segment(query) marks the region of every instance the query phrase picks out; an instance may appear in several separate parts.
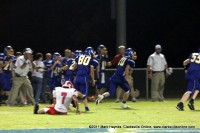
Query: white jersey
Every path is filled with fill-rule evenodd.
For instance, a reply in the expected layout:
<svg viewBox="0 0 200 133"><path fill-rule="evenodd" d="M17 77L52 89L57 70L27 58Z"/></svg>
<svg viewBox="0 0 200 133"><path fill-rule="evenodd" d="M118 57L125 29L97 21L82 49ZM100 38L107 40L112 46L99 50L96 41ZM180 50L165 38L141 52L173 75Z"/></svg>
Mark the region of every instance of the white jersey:
<svg viewBox="0 0 200 133"><path fill-rule="evenodd" d="M77 89L72 88L68 88L56 87L54 91L53 92L53 97L56 98L55 110L59 112L66 113L69 106L70 106L72 99L72 98L74 94L77 98L78 96L78 91L75 90Z"/></svg>

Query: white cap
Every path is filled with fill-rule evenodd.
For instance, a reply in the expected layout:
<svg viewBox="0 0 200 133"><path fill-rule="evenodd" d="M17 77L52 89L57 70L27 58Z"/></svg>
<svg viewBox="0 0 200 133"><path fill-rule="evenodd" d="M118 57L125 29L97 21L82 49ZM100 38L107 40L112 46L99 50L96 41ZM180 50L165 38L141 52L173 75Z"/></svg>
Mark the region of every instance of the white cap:
<svg viewBox="0 0 200 133"><path fill-rule="evenodd" d="M30 50L26 51L24 52L26 53L32 53L32 51Z"/></svg>
<svg viewBox="0 0 200 133"><path fill-rule="evenodd" d="M24 53L33 53L32 49L30 48L26 48L24 51Z"/></svg>
<svg viewBox="0 0 200 133"><path fill-rule="evenodd" d="M118 49L123 48L125 49L125 47L126 46L122 45L118 47Z"/></svg>
<svg viewBox="0 0 200 133"><path fill-rule="evenodd" d="M156 44L155 49L162 49L161 45L157 45Z"/></svg>

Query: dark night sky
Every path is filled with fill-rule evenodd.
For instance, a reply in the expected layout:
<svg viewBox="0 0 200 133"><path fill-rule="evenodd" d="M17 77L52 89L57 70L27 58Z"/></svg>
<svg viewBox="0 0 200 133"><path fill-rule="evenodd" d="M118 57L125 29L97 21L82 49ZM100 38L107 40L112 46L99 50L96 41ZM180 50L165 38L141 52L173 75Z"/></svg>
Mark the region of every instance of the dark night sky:
<svg viewBox="0 0 200 133"><path fill-rule="evenodd" d="M107 46L110 53L110 57L114 56L115 52L116 35L115 20L110 20L110 0L16 0L11 2L10 0L0 0L0 47L2 51L5 45L12 45L16 51L21 51L26 47L31 47L36 52L53 52L58 51L62 53L64 49L69 48L73 50L78 49L83 49L87 46L92 46L96 49L99 44L103 43ZM188 57L189 53L193 52L199 47L200 41L200 10L198 0L136 0L127 0L127 47L133 47L138 53L137 67L146 67L146 61L148 57L154 50L154 45L160 43L163 47L163 52L166 56L169 66L176 67L181 67L184 59Z"/></svg>

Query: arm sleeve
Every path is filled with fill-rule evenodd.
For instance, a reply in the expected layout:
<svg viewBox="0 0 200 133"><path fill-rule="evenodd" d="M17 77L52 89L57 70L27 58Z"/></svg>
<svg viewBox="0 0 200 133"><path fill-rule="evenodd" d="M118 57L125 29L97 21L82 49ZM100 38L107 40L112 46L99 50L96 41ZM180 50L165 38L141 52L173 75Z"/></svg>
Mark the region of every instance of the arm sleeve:
<svg viewBox="0 0 200 133"><path fill-rule="evenodd" d="M164 61L163 59L164 62L163 62L165 66L167 63L165 56L163 54Z"/></svg>
<svg viewBox="0 0 200 133"><path fill-rule="evenodd" d="M147 61L147 65L152 66L153 62L153 57L151 56L150 55Z"/></svg>
<svg viewBox="0 0 200 133"><path fill-rule="evenodd" d="M56 98L56 90L53 90L52 94L53 92L53 98Z"/></svg>
<svg viewBox="0 0 200 133"><path fill-rule="evenodd" d="M78 57L76 57L75 62L78 63Z"/></svg>
<svg viewBox="0 0 200 133"><path fill-rule="evenodd" d="M95 67L98 66L98 61L95 59L94 58L91 64L91 65Z"/></svg>
<svg viewBox="0 0 200 133"><path fill-rule="evenodd" d="M15 66L20 67L21 67L23 63L24 63L22 59L17 59L15 65Z"/></svg>

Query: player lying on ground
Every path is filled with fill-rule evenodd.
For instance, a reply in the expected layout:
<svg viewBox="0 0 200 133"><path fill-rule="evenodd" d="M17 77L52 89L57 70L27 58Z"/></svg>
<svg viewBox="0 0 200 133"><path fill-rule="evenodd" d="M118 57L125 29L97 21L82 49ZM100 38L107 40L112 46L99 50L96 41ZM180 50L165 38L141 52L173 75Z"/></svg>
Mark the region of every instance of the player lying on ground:
<svg viewBox="0 0 200 133"><path fill-rule="evenodd" d="M34 110L34 114L43 114L47 113L52 115L61 114L67 114L69 109L69 107L73 99L76 109L76 113L79 114L80 114L79 106L77 97L80 96L81 98L85 97L75 89L70 81L66 81L63 85L62 87L56 87L54 91L53 90L54 106L49 106L45 108L41 109L40 110L38 105L35 106Z"/></svg>
<svg viewBox="0 0 200 133"><path fill-rule="evenodd" d="M184 102L187 101L191 94L195 91L194 95L193 99L196 95L197 95L199 90L200 90L200 52L198 53L192 53L190 57L183 62L183 65L186 66L189 64L190 64L187 70L186 76L187 84L187 90L182 97L182 98L179 103L178 103L176 107L179 111L183 111L184 109ZM195 100L191 99L188 105L190 109L191 109L195 110L194 109L193 101ZM198 90L196 91L194 90Z"/></svg>
<svg viewBox="0 0 200 133"><path fill-rule="evenodd" d="M110 82L110 87L109 92L105 92L104 94L100 95L98 95L96 102L96 104L99 104L102 99L109 96L112 97L115 93L117 86L120 86L125 92L123 96L123 103L121 107L124 108L129 108L129 107L126 103L127 100L129 96L130 91L130 87L127 80L126 81L126 76L128 75L130 68L135 66L135 61L134 63L133 56L134 50L130 48L127 48L125 52L125 57L121 58L121 60L119 62L115 72L112 76Z"/></svg>

